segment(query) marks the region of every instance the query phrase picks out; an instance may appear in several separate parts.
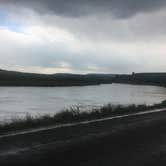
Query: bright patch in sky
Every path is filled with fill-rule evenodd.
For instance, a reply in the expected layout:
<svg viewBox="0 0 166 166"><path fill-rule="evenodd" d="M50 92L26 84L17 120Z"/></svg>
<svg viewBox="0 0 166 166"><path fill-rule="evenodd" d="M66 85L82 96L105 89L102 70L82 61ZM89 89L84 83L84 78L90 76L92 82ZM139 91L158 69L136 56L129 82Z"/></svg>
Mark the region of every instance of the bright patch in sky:
<svg viewBox="0 0 166 166"><path fill-rule="evenodd" d="M22 25L18 22L15 20L11 19L9 15L7 14L9 13L1 8L0 9L0 25L1 27L5 27L12 31L19 32L21 32L22 28L23 25Z"/></svg>

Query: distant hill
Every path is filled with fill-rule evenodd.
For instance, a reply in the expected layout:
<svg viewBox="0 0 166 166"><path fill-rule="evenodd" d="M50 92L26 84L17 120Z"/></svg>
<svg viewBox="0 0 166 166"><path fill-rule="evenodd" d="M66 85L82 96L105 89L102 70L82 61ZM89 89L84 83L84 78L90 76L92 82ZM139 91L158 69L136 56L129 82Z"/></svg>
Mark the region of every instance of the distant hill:
<svg viewBox="0 0 166 166"><path fill-rule="evenodd" d="M105 83L112 83L112 81L113 75L97 74L84 74L86 75L76 74L61 73L55 74L47 74L27 73L21 72L2 70L1 68L0 73L0 86L76 86L89 85L93 85Z"/></svg>
<svg viewBox="0 0 166 166"><path fill-rule="evenodd" d="M122 74L96 74L98 73L92 74L94 73L86 74L71 74L67 73L47 74L27 73L21 72L2 70L1 68L0 73L0 86L74 86L95 85L101 84L120 83L136 84L153 85L166 86L166 73L142 73Z"/></svg>

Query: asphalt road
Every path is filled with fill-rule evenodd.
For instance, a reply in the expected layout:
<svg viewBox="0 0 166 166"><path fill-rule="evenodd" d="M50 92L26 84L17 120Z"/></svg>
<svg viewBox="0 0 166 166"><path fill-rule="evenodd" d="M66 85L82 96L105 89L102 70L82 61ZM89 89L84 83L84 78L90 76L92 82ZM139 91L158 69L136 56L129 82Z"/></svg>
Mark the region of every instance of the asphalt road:
<svg viewBox="0 0 166 166"><path fill-rule="evenodd" d="M74 166L138 166L147 165L154 166L166 165L166 113L165 109L153 111L120 116L88 122L74 124L70 124L56 127L44 128L37 130L28 131L20 133L15 133L11 135L0 136L0 165L5 166L15 165L19 166L30 165L28 166L38 165L43 166L41 165Z"/></svg>

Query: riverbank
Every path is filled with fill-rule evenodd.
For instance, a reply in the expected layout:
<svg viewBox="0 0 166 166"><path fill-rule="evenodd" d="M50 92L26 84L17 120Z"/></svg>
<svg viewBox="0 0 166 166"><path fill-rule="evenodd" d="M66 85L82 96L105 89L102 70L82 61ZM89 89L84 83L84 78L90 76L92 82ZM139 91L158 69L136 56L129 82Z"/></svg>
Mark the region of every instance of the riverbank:
<svg viewBox="0 0 166 166"><path fill-rule="evenodd" d="M77 108L71 108L61 112L54 115L51 115L47 114L42 116L36 117L30 116L32 115L28 115L24 118L20 119L14 119L8 123L4 123L0 125L0 133L1 135L7 133L24 130L50 126L55 125L65 124L79 122L87 121L111 117L119 115L122 115L134 113L151 110L155 109L166 108L166 101L162 101L164 102L150 106L144 105L131 105L127 106L119 105L116 106L109 104L97 109L90 110L84 111L80 111L79 107Z"/></svg>

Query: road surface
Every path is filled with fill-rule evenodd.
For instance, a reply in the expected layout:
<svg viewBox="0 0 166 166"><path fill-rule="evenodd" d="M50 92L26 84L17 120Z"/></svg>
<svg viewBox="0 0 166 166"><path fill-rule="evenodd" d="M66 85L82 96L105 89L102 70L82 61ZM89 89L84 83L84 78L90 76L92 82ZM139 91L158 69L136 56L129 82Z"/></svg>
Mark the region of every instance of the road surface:
<svg viewBox="0 0 166 166"><path fill-rule="evenodd" d="M154 166L166 165L166 109L158 109L156 110L148 111L126 115L118 116L97 120L88 121L79 123L61 125L21 132L14 133L0 136L0 165L5 166L15 165L19 166L28 165L41 165L75 166L112 166L136 166L147 165Z"/></svg>

